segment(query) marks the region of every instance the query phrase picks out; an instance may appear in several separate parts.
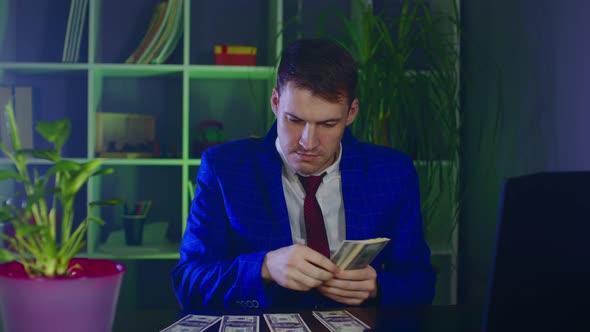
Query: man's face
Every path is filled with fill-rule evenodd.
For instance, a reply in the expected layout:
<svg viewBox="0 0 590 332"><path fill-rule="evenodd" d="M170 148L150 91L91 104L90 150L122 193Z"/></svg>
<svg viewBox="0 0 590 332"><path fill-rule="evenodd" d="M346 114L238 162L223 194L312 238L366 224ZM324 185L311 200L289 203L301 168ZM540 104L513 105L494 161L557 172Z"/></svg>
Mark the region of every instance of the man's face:
<svg viewBox="0 0 590 332"><path fill-rule="evenodd" d="M307 175L321 172L330 166L337 158L341 141L345 127L353 122L358 112L358 100L355 99L349 109L346 99L336 103L327 101L312 94L309 90L297 88L289 82L280 96L277 88L273 89L271 100L271 107L277 118L277 128L280 145L290 166L298 173Z"/></svg>

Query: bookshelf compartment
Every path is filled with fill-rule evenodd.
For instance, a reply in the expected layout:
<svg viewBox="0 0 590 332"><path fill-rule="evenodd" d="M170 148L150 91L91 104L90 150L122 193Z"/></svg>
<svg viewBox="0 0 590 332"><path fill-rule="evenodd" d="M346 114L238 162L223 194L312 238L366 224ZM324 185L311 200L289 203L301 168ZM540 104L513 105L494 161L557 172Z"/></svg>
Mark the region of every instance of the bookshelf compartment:
<svg viewBox="0 0 590 332"><path fill-rule="evenodd" d="M15 96L17 104L23 102L25 109L31 108L32 116L32 121L24 125L33 135L33 147L40 149L49 149L52 145L35 131L35 124L39 121L54 121L68 118L72 124L70 136L62 148L62 156L68 158L87 158L86 147L88 126L87 121L87 101L88 79L86 71L70 71L34 72L28 73L19 71L7 70L0 80L2 88L15 88L23 89L23 94Z"/></svg>
<svg viewBox="0 0 590 332"><path fill-rule="evenodd" d="M130 208L125 213L123 206L101 208L100 215L107 223L99 229L96 254L108 254L118 257L126 257L130 255L177 255L181 237L182 219L182 193L181 188L185 188L181 173L181 167L173 166L112 166L116 172L101 178L96 193L100 199L111 198L118 198L126 201ZM145 219L142 244L137 246L127 245L125 241L123 221L124 215L131 214L135 203L151 201L151 207Z"/></svg>
<svg viewBox="0 0 590 332"><path fill-rule="evenodd" d="M130 0L126 1L112 0L101 0L98 4L97 31L96 54L95 58L97 63L124 63L135 51L139 47L143 40L148 34L151 19L157 5L163 1L153 0ZM182 34L174 50L164 63L173 64L182 64L183 39ZM183 30L184 26L180 28Z"/></svg>
<svg viewBox="0 0 590 332"><path fill-rule="evenodd" d="M153 117L155 124L155 142L146 142L139 146L132 144L125 147L117 147L109 152L138 152L151 153L153 158L181 158L182 146L182 74L166 74L155 77L131 78L108 77L101 80L101 86L96 111L101 112ZM100 132L97 127L97 135Z"/></svg>
<svg viewBox="0 0 590 332"><path fill-rule="evenodd" d="M253 136L261 136L265 134L267 129L264 122L267 116L266 112L271 112L269 103L270 93L267 82L258 80L190 80L190 86L189 137L191 158L199 158L201 149L194 147L200 145L196 142L210 142L215 141L215 137L224 137L223 142ZM222 132L211 126L204 125L209 121L220 122L223 126ZM212 139L203 139L201 134L203 131Z"/></svg>
<svg viewBox="0 0 590 332"><path fill-rule="evenodd" d="M0 5L0 41L0 62L62 62L70 5L70 0L1 0ZM87 14L82 27L79 48L79 58L77 62L87 62L88 36L87 21Z"/></svg>
<svg viewBox="0 0 590 332"><path fill-rule="evenodd" d="M232 45L252 46L257 47L256 66L274 65L274 48L268 41L271 37L269 31L274 31L271 20L272 15L268 1L262 0L222 0L218 1L190 1L190 64L214 64L214 49L215 45L227 44Z"/></svg>

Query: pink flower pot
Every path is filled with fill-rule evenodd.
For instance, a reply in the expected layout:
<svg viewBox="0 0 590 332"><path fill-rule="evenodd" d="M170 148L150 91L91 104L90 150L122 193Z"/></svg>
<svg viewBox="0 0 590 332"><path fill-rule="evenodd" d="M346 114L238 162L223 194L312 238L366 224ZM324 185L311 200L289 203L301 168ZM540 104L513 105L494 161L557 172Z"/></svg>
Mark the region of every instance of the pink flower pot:
<svg viewBox="0 0 590 332"><path fill-rule="evenodd" d="M42 278L29 278L20 263L14 262L0 264L0 310L4 332L54 331L67 332L71 331L100 332L111 332L120 288L125 270L125 266L119 263L106 260L75 258L70 262L70 266L78 264L82 267L74 277Z"/></svg>

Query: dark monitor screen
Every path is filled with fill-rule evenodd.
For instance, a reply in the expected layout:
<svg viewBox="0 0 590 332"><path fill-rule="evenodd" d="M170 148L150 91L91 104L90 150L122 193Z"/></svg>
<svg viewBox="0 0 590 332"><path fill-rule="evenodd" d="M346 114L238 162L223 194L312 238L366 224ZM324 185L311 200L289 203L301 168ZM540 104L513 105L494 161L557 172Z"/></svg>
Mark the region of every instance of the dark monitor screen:
<svg viewBox="0 0 590 332"><path fill-rule="evenodd" d="M579 320L588 316L587 325L582 329L590 331L590 172L560 172L556 173L542 173L512 178L505 181L502 193L497 228L493 263L490 272L489 285L484 311L483 331L526 331L545 330L564 331L564 327L576 327Z"/></svg>

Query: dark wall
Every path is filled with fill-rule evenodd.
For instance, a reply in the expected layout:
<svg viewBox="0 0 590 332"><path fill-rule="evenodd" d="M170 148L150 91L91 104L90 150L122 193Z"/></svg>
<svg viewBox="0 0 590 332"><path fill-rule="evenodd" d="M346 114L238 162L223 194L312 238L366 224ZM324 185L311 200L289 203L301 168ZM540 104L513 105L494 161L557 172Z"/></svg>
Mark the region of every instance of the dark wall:
<svg viewBox="0 0 590 332"><path fill-rule="evenodd" d="M460 227L459 302L481 305L485 297L487 278L493 247L501 181L507 177L542 171L579 170L590 170L590 44L587 40L590 23L586 16L590 9L590 2L583 0L566 0L559 2L549 0L461 0L463 85L462 90L462 109L464 113L462 171L466 190Z"/></svg>

